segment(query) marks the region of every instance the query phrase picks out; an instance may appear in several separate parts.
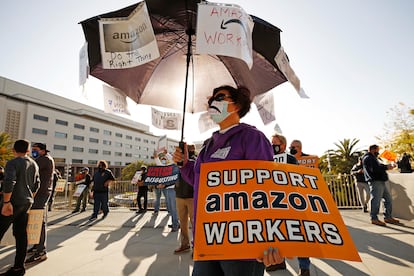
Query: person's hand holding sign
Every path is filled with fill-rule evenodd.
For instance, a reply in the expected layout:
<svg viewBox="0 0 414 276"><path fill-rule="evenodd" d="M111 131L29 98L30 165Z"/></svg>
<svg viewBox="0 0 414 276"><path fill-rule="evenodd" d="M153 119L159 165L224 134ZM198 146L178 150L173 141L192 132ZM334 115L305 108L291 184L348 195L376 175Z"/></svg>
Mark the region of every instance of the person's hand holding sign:
<svg viewBox="0 0 414 276"><path fill-rule="evenodd" d="M269 247L268 249L263 252L263 257L257 258L258 263L259 262L262 262L266 267L277 264L282 263L284 259L280 254L279 250L276 248Z"/></svg>
<svg viewBox="0 0 414 276"><path fill-rule="evenodd" d="M180 162L182 162L182 166L185 166L188 161L188 152L187 145L188 144L184 143L184 150L182 150L179 146L177 147L176 148L173 154L173 161L178 164Z"/></svg>

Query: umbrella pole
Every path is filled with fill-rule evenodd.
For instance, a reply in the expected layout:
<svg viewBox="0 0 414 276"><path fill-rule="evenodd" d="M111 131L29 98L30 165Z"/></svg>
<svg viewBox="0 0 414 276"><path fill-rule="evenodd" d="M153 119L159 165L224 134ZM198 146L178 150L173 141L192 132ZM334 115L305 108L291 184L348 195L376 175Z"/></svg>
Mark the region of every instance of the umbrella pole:
<svg viewBox="0 0 414 276"><path fill-rule="evenodd" d="M184 141L184 135L185 115L186 111L187 91L188 87L189 67L192 54L192 35L196 34L194 29L190 27L186 30L186 34L188 35L187 49L186 62L186 68L185 87L184 95L183 110L183 116L181 134L181 139L180 143Z"/></svg>

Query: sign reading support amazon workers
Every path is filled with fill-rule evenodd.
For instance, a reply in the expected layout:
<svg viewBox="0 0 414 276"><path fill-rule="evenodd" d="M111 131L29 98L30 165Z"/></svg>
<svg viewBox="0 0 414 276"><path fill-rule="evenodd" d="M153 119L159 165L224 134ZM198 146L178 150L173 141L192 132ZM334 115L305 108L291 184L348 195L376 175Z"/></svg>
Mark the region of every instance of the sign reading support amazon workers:
<svg viewBox="0 0 414 276"><path fill-rule="evenodd" d="M361 261L356 248L319 170L302 166L264 161L247 161L235 161L215 162L202 164L201 169L195 230L194 255L194 260L254 259L263 255L263 251L271 246L278 248L282 256L287 257L303 256L357 261Z"/></svg>

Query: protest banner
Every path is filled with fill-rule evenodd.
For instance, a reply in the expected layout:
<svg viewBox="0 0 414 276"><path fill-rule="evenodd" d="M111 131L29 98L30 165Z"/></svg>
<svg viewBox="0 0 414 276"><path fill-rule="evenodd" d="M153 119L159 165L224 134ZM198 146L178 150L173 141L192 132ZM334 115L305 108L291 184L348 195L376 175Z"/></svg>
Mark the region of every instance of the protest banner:
<svg viewBox="0 0 414 276"><path fill-rule="evenodd" d="M142 172L143 171L140 170L136 171L131 181L131 184L136 185L138 182L139 181L142 179Z"/></svg>
<svg viewBox="0 0 414 276"><path fill-rule="evenodd" d="M147 176L144 182L144 185L170 185L174 183L178 180L179 176L179 168L175 165L170 165L166 166L149 166L147 169Z"/></svg>
<svg viewBox="0 0 414 276"><path fill-rule="evenodd" d="M282 256L287 257L303 256L338 259L356 261L361 261L356 248L319 170L302 166L264 161L227 161L201 164L200 180L195 228L194 253L194 260L254 259L263 255L263 251L271 246L278 248Z"/></svg>
<svg viewBox="0 0 414 276"><path fill-rule="evenodd" d="M66 181L65 179L59 179L57 182L55 189L55 192L61 192L65 191L65 187Z"/></svg>

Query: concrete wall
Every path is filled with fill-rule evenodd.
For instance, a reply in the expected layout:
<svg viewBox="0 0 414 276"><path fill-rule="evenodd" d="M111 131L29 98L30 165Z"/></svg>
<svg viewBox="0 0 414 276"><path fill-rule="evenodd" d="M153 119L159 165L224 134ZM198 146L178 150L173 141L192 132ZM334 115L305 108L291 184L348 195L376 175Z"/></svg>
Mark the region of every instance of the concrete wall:
<svg viewBox="0 0 414 276"><path fill-rule="evenodd" d="M389 176L389 189L393 199L393 216L397 218L408 220L414 220L414 173L392 173L392 172L388 174Z"/></svg>

